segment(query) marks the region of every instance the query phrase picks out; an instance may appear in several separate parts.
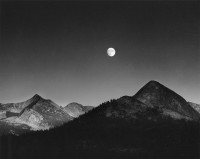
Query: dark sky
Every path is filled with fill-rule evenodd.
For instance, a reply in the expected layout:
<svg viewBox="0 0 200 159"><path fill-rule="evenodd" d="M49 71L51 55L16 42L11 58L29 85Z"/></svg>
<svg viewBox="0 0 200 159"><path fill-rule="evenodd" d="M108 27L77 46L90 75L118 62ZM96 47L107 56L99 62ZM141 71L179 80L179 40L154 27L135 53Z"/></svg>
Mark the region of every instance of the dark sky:
<svg viewBox="0 0 200 159"><path fill-rule="evenodd" d="M1 2L0 37L0 103L24 101L37 93L45 98L49 98L63 106L74 101L87 105L97 105L112 98L117 98L124 95L133 95L145 84L150 80L156 80L182 95L185 99L193 102L200 103L200 40L199 3L197 2L130 2L85 2L52 2L48 1L38 2ZM106 51L108 47L114 47L117 55L112 58L107 56Z"/></svg>

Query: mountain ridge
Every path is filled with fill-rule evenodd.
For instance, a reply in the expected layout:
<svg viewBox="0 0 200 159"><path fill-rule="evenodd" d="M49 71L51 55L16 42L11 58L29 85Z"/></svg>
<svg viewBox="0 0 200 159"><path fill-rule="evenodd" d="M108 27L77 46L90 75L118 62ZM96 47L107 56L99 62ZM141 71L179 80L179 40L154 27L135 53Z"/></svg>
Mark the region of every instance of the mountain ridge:
<svg viewBox="0 0 200 159"><path fill-rule="evenodd" d="M156 81L153 81L153 80L149 82L138 91L134 96L134 98L135 98L147 105L151 106L149 107L154 107L170 109L171 110L197 120L200 119L200 116L195 109L192 108L185 99L178 94L172 90L168 88Z"/></svg>
<svg viewBox="0 0 200 159"><path fill-rule="evenodd" d="M73 119L68 113L64 111L62 107L56 104L56 103L49 99L45 99L40 96L41 95L35 94L34 96L27 100L23 102L18 103L6 104L4 106L3 112L6 112L4 113L0 113L1 115L2 123L4 120L7 124L12 125L15 127L16 123L18 125L22 125L26 124L28 126L33 130L45 130L47 129L56 127L61 125L72 120ZM6 108L7 104L10 107ZM6 115L9 114L9 116Z"/></svg>
<svg viewBox="0 0 200 159"><path fill-rule="evenodd" d="M120 118L118 119L132 120L141 119L157 121L161 119L170 118L177 120L199 120L200 114L182 97L172 90L168 88L156 81L152 80L142 87L135 95L131 96L123 96L117 99L112 100L111 105L107 107L99 108L101 105L97 107L85 106L75 102L70 103L64 107L58 105L51 100L42 98L40 95L36 94L31 98L23 102L11 104L6 111L0 111L0 119L13 123L21 123L26 124L34 129L45 129L54 128L70 121L83 115L83 116L93 113L92 117L93 116L100 116L111 119ZM10 118L7 121L8 114Z"/></svg>

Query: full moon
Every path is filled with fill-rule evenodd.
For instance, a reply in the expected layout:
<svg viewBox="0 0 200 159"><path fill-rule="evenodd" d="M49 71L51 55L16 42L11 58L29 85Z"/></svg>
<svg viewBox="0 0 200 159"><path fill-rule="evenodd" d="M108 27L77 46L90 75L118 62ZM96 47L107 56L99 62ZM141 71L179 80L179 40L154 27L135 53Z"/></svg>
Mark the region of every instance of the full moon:
<svg viewBox="0 0 200 159"><path fill-rule="evenodd" d="M116 51L115 50L114 48L108 48L107 52L108 56L113 57L114 56Z"/></svg>

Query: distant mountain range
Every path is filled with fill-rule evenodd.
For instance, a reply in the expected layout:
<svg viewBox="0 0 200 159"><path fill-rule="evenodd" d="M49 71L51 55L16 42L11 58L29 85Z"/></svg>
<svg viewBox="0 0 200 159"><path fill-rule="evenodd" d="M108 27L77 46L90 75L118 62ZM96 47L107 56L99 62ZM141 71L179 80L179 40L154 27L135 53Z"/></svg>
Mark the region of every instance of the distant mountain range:
<svg viewBox="0 0 200 159"><path fill-rule="evenodd" d="M31 130L44 130L56 127L61 125L72 120L77 117L87 112L93 108L94 107L88 106L82 106L81 104L75 103L71 103L64 107L58 105L51 100L47 99L43 99L42 97L37 94L25 102L15 103L1 104L0 107L0 128L2 124L3 125L9 125L9 127L13 127L11 133L19 134L17 133L19 132L15 132L15 127L21 128L20 127L24 127L25 124L26 126L26 130L25 128L24 132ZM1 127L0 131L0 133L2 129ZM5 132L5 127L4 130Z"/></svg>
<svg viewBox="0 0 200 159"><path fill-rule="evenodd" d="M71 103L64 107L64 111L66 111L66 113L67 113L71 116L75 118L78 117L83 114L91 110L92 109L94 108L91 106L84 106L78 103L72 102L74 103Z"/></svg>
<svg viewBox="0 0 200 159"><path fill-rule="evenodd" d="M77 103L71 103L64 107L59 106L50 100L44 99L38 95L36 95L30 99L24 102L15 104L2 104L0 109L2 113L0 123L0 128L6 128L6 133L18 134L26 132L29 127L33 130L53 128L46 131L33 131L24 135L17 136L13 135L5 136L0 137L2 148L2 156L9 156L10 158L29 159L41 159L46 158L50 159L63 158L78 159L82 158L89 159L113 158L118 159L134 158L139 159L147 158L172 159L196 159L200 157L199 151L200 135L200 105L188 102L182 97L173 91L156 81L150 81L133 96L124 96L118 99L113 99L101 104L97 107L83 106ZM12 143L7 148L5 145L12 141Z"/></svg>
<svg viewBox="0 0 200 159"><path fill-rule="evenodd" d="M0 127L5 127L1 129L0 134L3 132L6 133L10 132L11 133L17 134L20 132L26 132L32 130L44 130L56 127L68 122L93 109L95 107L89 106L82 106L81 104L73 102L64 107L58 105L52 101L48 99L44 99L37 94L28 100L23 102L17 103L0 104ZM153 108L159 111L161 116L166 117L170 117L174 119L197 120L200 118L200 105L194 103L188 102L182 97L173 91L164 86L158 82L154 81L150 81L143 87L133 96L124 96L116 100L115 101L115 106L107 107L104 113L106 117L122 117L137 118L137 115L139 112L145 114L149 108ZM155 116L144 116L147 118L156 120Z"/></svg>
<svg viewBox="0 0 200 159"><path fill-rule="evenodd" d="M32 130L44 130L60 126L72 120L89 111L95 107L89 106L84 106L78 103L73 102L64 107L58 105L51 100L47 99L44 99L37 94L31 98L24 102L16 103L0 104L0 133L12 133L17 134L20 132L26 132ZM116 100L115 101L115 105L106 108L104 115L107 117L133 118L137 118L137 113L147 114L147 110L150 108L153 108L159 111L159 115L163 117L170 117L177 120L179 119L192 120L199 120L200 116L200 105L194 103L188 102L182 97L173 91L164 86L158 82L154 81L150 81L143 87L133 96L124 96ZM145 118L152 119L156 120L155 113L150 116L146 115Z"/></svg>

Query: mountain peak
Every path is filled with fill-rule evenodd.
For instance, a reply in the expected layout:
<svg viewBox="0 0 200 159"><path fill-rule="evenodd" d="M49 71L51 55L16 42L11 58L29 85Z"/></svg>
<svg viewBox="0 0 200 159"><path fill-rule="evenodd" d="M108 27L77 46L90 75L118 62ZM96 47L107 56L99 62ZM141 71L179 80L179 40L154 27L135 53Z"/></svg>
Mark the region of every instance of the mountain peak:
<svg viewBox="0 0 200 159"><path fill-rule="evenodd" d="M158 82L153 80L149 81L143 88L156 88L157 89L163 87L164 89L165 86Z"/></svg>
<svg viewBox="0 0 200 159"><path fill-rule="evenodd" d="M40 95L36 94L30 99L37 100L42 99L42 97Z"/></svg>
<svg viewBox="0 0 200 159"><path fill-rule="evenodd" d="M29 104L33 102L33 103L37 102L41 99L44 99L39 95L37 94L36 93L33 97L26 101L26 102L30 103Z"/></svg>
<svg viewBox="0 0 200 159"><path fill-rule="evenodd" d="M36 94L32 97L35 98L42 97L40 95Z"/></svg>
<svg viewBox="0 0 200 159"><path fill-rule="evenodd" d="M163 90L169 89L160 83L156 81L152 80L150 81L141 88L141 89L133 96L137 98L141 96L141 95L144 96L142 95L148 96L154 94L155 96L155 92L157 95L160 95L160 91L163 92Z"/></svg>
<svg viewBox="0 0 200 159"><path fill-rule="evenodd" d="M162 85L162 84L154 80L152 80L150 81L145 85Z"/></svg>
<svg viewBox="0 0 200 159"><path fill-rule="evenodd" d="M185 99L170 89L168 88L156 81L150 81L137 92L134 96L134 98L135 98L141 102L151 107L158 107L162 109L165 109L172 110L175 112L181 113L183 115L187 116L191 118L198 119L200 118L199 114L189 105Z"/></svg>

